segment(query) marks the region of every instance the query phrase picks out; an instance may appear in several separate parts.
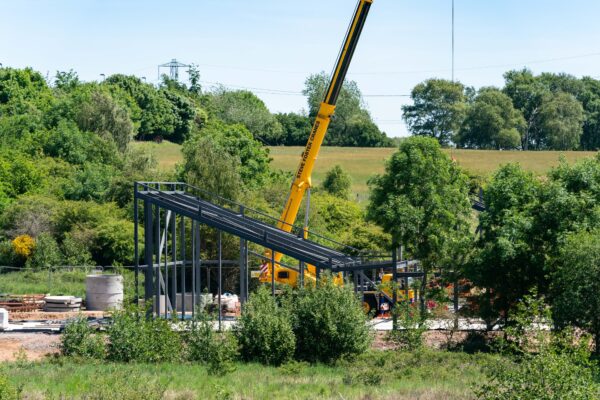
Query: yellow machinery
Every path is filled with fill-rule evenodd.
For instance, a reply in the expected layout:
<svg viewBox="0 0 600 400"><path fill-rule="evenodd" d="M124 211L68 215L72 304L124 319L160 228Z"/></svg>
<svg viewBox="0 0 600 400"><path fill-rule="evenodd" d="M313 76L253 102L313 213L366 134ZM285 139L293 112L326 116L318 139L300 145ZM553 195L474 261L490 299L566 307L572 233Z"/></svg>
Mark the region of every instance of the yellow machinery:
<svg viewBox="0 0 600 400"><path fill-rule="evenodd" d="M321 104L304 151L287 199L285 207L281 215L278 228L290 232L296 220L298 212L305 194L311 186L311 175L330 122L335 110L338 97L340 93L355 50L373 0L359 0L358 4L341 50L327 91L324 100ZM278 265L282 256L279 252L272 255L268 251L265 258L275 260L275 266L270 265L260 277L261 282L270 282L272 278L271 273L275 272L275 281L292 285L296 285L298 280L298 273ZM304 278L307 282L315 279L316 275L315 267L308 265ZM304 232L305 238L308 233L308 227L304 226Z"/></svg>

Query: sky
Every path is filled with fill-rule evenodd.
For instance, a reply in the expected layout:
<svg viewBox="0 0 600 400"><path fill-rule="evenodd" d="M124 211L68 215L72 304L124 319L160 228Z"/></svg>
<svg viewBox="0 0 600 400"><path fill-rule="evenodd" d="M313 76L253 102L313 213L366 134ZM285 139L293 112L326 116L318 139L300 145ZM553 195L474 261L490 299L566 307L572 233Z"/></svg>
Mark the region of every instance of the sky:
<svg viewBox="0 0 600 400"><path fill-rule="evenodd" d="M357 0L191 0L187 1L129 0L0 0L0 62L5 67L31 67L52 78L57 71L75 70L84 81L101 80L100 74L126 73L146 78L148 82L157 83L157 66L175 58L182 63L199 65L203 87L210 90L217 82L233 89L251 88L267 105L272 112L296 112L306 108L306 99L301 93L307 75L322 71L331 72ZM502 86L504 71L526 67L536 72L565 72L577 76L600 77L600 1L593 0L455 0L455 78L468 86ZM415 85L431 77L451 79L451 0L375 0L347 77L357 82L375 122L390 136L404 136L409 133L402 119L401 106L410 102L408 95ZM179 78L187 79L183 68Z"/></svg>

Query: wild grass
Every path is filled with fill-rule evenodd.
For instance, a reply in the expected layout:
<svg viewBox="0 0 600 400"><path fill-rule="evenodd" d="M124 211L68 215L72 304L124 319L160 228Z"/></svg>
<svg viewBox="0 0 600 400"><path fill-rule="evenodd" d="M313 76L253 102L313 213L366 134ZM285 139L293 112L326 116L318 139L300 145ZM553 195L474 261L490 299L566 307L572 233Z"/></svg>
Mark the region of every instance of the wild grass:
<svg viewBox="0 0 600 400"><path fill-rule="evenodd" d="M18 368L5 364L4 371L12 382L23 389L24 394L31 397L41 393L50 398L81 398L103 387L110 388L115 399L120 391L127 391L130 396L137 391L147 391L150 386L165 392L164 398L181 399L319 399L467 399L472 398L472 387L483 379L482 366L490 360L490 356L427 351L422 354L374 351L356 360L333 366L300 363L278 367L267 367L257 364L238 364L235 372L224 376L210 375L204 366L188 364L125 364L74 362L62 359L52 362L32 363ZM150 398L152 394L145 392L145 397Z"/></svg>
<svg viewBox="0 0 600 400"><path fill-rule="evenodd" d="M85 283L86 275L90 273L91 269L76 268L72 270L66 269L61 269L50 271L46 270L36 271L29 270L5 272L0 273L0 294L12 294L14 295L27 294L71 295L80 297L85 295ZM134 289L134 272L127 270L118 272L123 274L124 278L124 288L126 296L132 296ZM143 285L143 274L140 274L140 285Z"/></svg>
<svg viewBox="0 0 600 400"><path fill-rule="evenodd" d="M445 151L459 163L470 174L478 176L487 176L501 165L509 163L518 163L524 168L539 176L544 175L553 167L557 165L561 156L571 163L580 159L595 156L594 152L569 151L565 152L551 151L502 151L445 149ZM384 171L385 160L393 154L396 148L363 148L323 147L321 151L313 173L313 183L319 185L325 177L326 172L339 163L351 176L353 180L352 191L359 201L365 200L368 195L368 189L367 182L370 177ZM170 170L182 159L180 145L164 141L160 144L152 142L137 142L133 145L150 149L158 159L160 167L165 171ZM303 147L279 147L269 147L273 166L293 173L297 167Z"/></svg>

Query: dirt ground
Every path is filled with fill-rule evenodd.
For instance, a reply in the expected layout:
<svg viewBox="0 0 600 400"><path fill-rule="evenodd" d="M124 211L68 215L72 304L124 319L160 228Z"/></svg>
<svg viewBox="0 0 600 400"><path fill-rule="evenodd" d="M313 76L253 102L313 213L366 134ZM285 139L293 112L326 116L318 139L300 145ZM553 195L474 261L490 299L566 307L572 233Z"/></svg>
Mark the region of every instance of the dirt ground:
<svg viewBox="0 0 600 400"><path fill-rule="evenodd" d="M39 360L50 354L59 352L60 335L56 334L34 333L14 333L6 332L0 334L0 362L13 361L25 358L30 361Z"/></svg>
<svg viewBox="0 0 600 400"><path fill-rule="evenodd" d="M35 311L31 312L9 312L9 322L14 323L21 321L44 321L48 320L53 321L62 321L74 318L81 314L87 317L96 318L104 318L105 313L101 311L61 312L52 312Z"/></svg>

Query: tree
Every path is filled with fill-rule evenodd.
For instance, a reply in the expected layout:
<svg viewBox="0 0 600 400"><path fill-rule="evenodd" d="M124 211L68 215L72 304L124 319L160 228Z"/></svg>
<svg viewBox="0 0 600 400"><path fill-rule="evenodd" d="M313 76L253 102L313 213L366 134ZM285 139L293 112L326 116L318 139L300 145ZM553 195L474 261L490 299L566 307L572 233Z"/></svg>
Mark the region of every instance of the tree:
<svg viewBox="0 0 600 400"><path fill-rule="evenodd" d="M545 96L539 111L540 128L544 134L546 141L546 145L549 149L558 150L572 150L579 147L581 138L584 119L584 114L582 104L569 94L564 92L560 92Z"/></svg>
<svg viewBox="0 0 600 400"><path fill-rule="evenodd" d="M198 66L194 64L191 64L188 70L189 80L190 84L188 89L191 94L200 95L202 92L200 81L200 74Z"/></svg>
<svg viewBox="0 0 600 400"><path fill-rule="evenodd" d="M367 210L367 217L381 226L393 239L393 247L404 244L411 256L421 261L425 275L422 288L424 292L428 274L434 267L443 268L447 266L448 255L454 251L453 245L469 234L469 228L471 208L468 196L469 189L468 178L460 169L441 149L440 144L433 138L412 137L403 142L397 151L386 164L385 173L372 178L369 182L371 193L370 200Z"/></svg>
<svg viewBox="0 0 600 400"><path fill-rule="evenodd" d="M391 145L390 140L379 129L374 123L367 109L357 84L353 81L345 81L338 99L335 112L323 144L330 146L363 146L374 147ZM315 120L329 83L329 77L325 72L318 74L313 74L307 78L303 94L308 97L309 117L311 121Z"/></svg>
<svg viewBox="0 0 600 400"><path fill-rule="evenodd" d="M449 145L458 131L464 117L466 106L465 88L461 83L438 79L431 79L417 85L411 92L412 105L406 105L402 107L403 117L406 122L411 133L415 135L435 138L443 146Z"/></svg>
<svg viewBox="0 0 600 400"><path fill-rule="evenodd" d="M275 145L280 144L283 131L281 125L278 121L270 112L262 100L250 91L243 90L235 91L229 91L222 87L211 95L211 104L216 117L229 124L244 124L257 140L261 140L264 144Z"/></svg>
<svg viewBox="0 0 600 400"><path fill-rule="evenodd" d="M600 231L580 231L569 235L560 248L560 256L556 259L557 269L552 277L553 307L554 318L558 325L563 327L571 324L589 331L594 335L596 344L596 352L600 353L600 296L600 282L597 278L600 274Z"/></svg>
<svg viewBox="0 0 600 400"><path fill-rule="evenodd" d="M55 84L56 88L61 89L59 90L69 91L75 88L81 84L78 76L76 72L71 69L68 71L56 71Z"/></svg>
<svg viewBox="0 0 600 400"><path fill-rule="evenodd" d="M124 152L133 136L133 124L126 109L122 108L114 101L110 95L101 91L94 91L88 99L80 105L76 117L77 124L81 130L93 132L97 134L102 138L114 141L119 151Z"/></svg>
<svg viewBox="0 0 600 400"><path fill-rule="evenodd" d="M311 121L309 117L305 115L293 113L280 113L275 115L276 118L282 127L282 139L280 144L287 146L302 146L307 143L311 129Z"/></svg>
<svg viewBox="0 0 600 400"><path fill-rule="evenodd" d="M522 112L526 122L525 129L522 141L522 149L527 150L530 148L539 148L541 136L538 124L538 116L544 95L548 94L548 89L543 86L536 78L529 69L518 70L509 71L504 74L505 84L503 91L506 94L512 99L514 107Z"/></svg>
<svg viewBox="0 0 600 400"><path fill-rule="evenodd" d="M468 109L465 119L458 136L458 144L464 147L480 149L513 149L521 146L521 132L525 127L525 121L520 111L515 109L510 98L499 90L494 88L482 88L473 103Z"/></svg>
<svg viewBox="0 0 600 400"><path fill-rule="evenodd" d="M239 159L229 153L213 138L209 136L200 136L198 135L185 142L182 150L184 158L182 174L182 179L189 184L231 200L236 200L239 196L241 190L242 184L240 173L241 166Z"/></svg>
<svg viewBox="0 0 600 400"><path fill-rule="evenodd" d="M332 169L327 172L325 178L323 182L323 188L328 192L333 195L343 199L347 200L350 194L350 190L352 182L350 175L339 165L335 165Z"/></svg>
<svg viewBox="0 0 600 400"><path fill-rule="evenodd" d="M600 149L600 81L585 76L582 80L584 88L580 97L586 115L583 127L583 133L581 139L581 144L582 150L596 150Z"/></svg>
<svg viewBox="0 0 600 400"><path fill-rule="evenodd" d="M269 165L270 161L268 148L262 146L260 142L255 140L253 136L244 125L238 124L231 125L216 121L212 121L205 127L194 134L187 144L188 148L194 145L194 141L201 137L209 137L228 154L236 159L239 164L239 173L242 179L243 184L248 187L259 187L266 182L270 174Z"/></svg>

